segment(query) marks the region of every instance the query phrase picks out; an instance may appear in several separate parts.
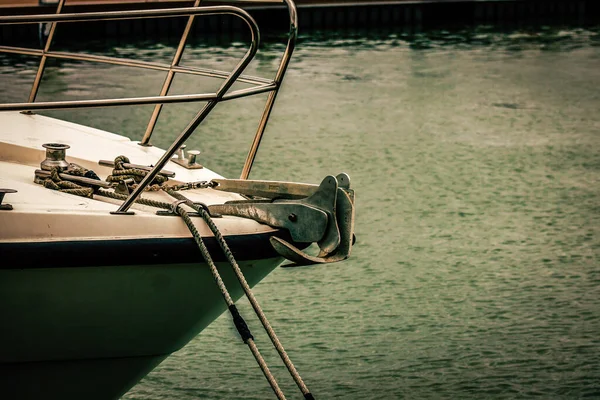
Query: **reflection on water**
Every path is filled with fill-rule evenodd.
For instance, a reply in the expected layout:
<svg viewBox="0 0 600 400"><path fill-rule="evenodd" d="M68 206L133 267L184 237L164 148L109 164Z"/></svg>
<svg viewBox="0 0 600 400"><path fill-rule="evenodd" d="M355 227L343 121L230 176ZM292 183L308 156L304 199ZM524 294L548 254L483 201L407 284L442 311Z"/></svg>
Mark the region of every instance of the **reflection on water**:
<svg viewBox="0 0 600 400"><path fill-rule="evenodd" d="M433 398L598 397L600 373L600 114L600 29L549 29L500 33L480 28L461 32L353 34L315 33L301 37L253 172L255 178L317 182L327 174L348 171L357 191L357 244L349 261L324 267L277 270L256 288L256 294L315 397L354 399ZM246 347L238 340L228 317L224 316L182 350L171 357L124 397L130 399L265 399L272 395ZM39 100L157 94L162 84L162 73L60 61L47 69ZM237 176L262 110L264 97L219 105L187 147L202 149L203 163L228 176ZM152 107L52 112L60 117L140 138ZM31 60L0 57L0 85L3 101L23 101L35 72ZM184 64L230 69L246 47L237 41L226 46L196 45L187 49ZM198 105L166 106L153 143L165 147L198 109ZM174 46L137 44L89 49L106 54L169 62ZM274 75L283 43L269 43L249 68L250 73L268 77ZM284 389L294 398L296 388L253 320L249 322ZM173 93L212 90L216 82L195 78L176 78ZM250 317L252 309L242 301L241 312Z"/></svg>

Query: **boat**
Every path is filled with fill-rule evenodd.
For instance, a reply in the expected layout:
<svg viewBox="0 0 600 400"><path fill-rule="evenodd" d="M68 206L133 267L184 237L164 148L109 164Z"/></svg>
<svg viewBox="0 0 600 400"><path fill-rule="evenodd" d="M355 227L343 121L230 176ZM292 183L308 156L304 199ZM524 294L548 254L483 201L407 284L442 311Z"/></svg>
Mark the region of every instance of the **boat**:
<svg viewBox="0 0 600 400"><path fill-rule="evenodd" d="M354 242L354 194L347 174L331 175L316 183L250 180L249 174L294 47L297 34L297 15L293 1L286 0L290 25L288 42L273 80L242 74L259 47L259 27L245 10L231 5L187 7L183 8L71 14L60 13L65 0L59 0L56 14L0 17L0 24L45 24L49 27L47 41L42 49L0 45L0 52L39 56L39 68L27 102L0 104L0 371L0 396L4 399L118 399L172 353L180 349L229 308L241 336L256 356L253 340L233 302L246 295L267 330L271 329L250 289L287 259L294 265L323 264L347 259ZM171 65L86 54L52 51L50 47L57 24L127 18L168 18L185 15L189 20ZM167 76L159 96L110 99L35 101L46 62L49 57L163 70ZM260 93L268 93L264 111L239 179L227 179L200 163L197 151L186 151L185 143L217 104ZM252 35L247 51L233 71L219 71L179 65L194 19L222 13L242 19ZM40 110L139 105L154 104L154 112L141 142L120 135L39 114ZM199 102L199 112L166 151L151 145L151 135L164 103ZM213 93L169 95L169 87L176 72L220 79L222 85ZM311 398L277 338L270 337L306 398ZM311 255L304 250L314 242L320 253ZM242 89L231 89L235 81L246 84Z"/></svg>

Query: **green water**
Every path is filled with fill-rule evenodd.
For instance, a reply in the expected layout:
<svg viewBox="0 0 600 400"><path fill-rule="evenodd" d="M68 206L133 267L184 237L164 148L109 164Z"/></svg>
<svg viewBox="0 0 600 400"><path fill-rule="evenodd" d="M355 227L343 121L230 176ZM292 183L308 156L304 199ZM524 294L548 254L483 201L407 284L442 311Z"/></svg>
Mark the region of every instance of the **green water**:
<svg viewBox="0 0 600 400"><path fill-rule="evenodd" d="M497 33L482 28L458 33L435 32L413 36L398 34L318 34L303 36L293 59L251 177L316 182L329 173L349 172L357 193L357 243L349 261L320 267L276 270L254 292L304 379L317 399L366 399L600 398L600 29L551 29ZM238 338L228 316L224 315L182 350L169 358L124 397L128 399L262 399L274 397L249 351ZM219 105L204 127L187 145L202 150L202 163L230 177L238 176L265 97ZM49 68L39 100L157 93L162 83L162 75L104 66L62 62ZM50 114L140 138L151 109L147 107ZM23 101L34 73L32 61L1 58L0 85L2 100ZM187 50L186 63L225 69L245 50L240 43L223 46L196 46ZM288 398L302 398L244 301L239 304ZM168 106L153 143L165 147L191 117L198 106ZM169 61L173 48L169 45L138 44L113 46L106 53ZM274 75L282 45L268 44L249 71L266 77ZM178 79L173 92L215 89L214 81Z"/></svg>

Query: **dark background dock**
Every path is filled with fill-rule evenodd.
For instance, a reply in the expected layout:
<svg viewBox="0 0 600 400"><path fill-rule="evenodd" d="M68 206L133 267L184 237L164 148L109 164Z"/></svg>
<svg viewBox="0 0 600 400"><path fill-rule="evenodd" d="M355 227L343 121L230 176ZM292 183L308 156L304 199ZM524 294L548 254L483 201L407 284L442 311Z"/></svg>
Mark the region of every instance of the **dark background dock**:
<svg viewBox="0 0 600 400"><path fill-rule="evenodd" d="M365 30L387 28L417 31L432 29L456 29L478 25L488 25L502 28L543 26L550 25L590 26L600 23L600 1L594 0L489 0L485 1L461 0L398 0L386 1L364 0L360 1L310 0L297 0L300 32L325 29L348 30ZM171 18L160 20L108 21L83 25L73 24L64 24L60 28L63 36L75 35L79 37L102 35L106 37L161 35L180 35L186 18ZM99 0L66 1L63 13L75 12L162 8L167 7L188 7L193 5L193 1L164 0L160 1L133 0L129 1ZM257 21L263 32L286 30L286 8L278 3L262 3L244 2L237 4L247 10ZM229 16L196 18L195 30L199 32L209 31L219 34L246 30L239 19ZM55 13L56 4L38 5L36 0L0 0L0 15ZM0 40L37 35L38 25L5 26L0 29ZM202 3L208 5L220 4L213 1Z"/></svg>

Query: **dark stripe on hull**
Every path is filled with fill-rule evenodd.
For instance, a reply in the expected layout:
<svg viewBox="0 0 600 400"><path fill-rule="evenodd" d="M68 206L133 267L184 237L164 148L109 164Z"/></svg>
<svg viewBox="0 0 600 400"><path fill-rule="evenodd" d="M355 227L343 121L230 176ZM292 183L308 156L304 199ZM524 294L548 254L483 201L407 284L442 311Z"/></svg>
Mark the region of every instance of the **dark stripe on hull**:
<svg viewBox="0 0 600 400"><path fill-rule="evenodd" d="M200 263L204 261L194 239L190 238L157 238L71 241L0 243L0 269L50 268L57 267L88 267L126 265L147 265L189 263ZM236 259L240 261L272 258L278 256L268 241L270 236L280 237L291 242L288 231L272 231L267 233L225 236L225 239ZM227 261L215 237L207 237L203 240L215 262ZM295 244L304 249L308 244Z"/></svg>
<svg viewBox="0 0 600 400"><path fill-rule="evenodd" d="M169 355L159 355L124 358L113 358L86 360L57 360L44 362L0 364L0 383L2 390L3 398L27 400L31 399L90 400L118 399Z"/></svg>

